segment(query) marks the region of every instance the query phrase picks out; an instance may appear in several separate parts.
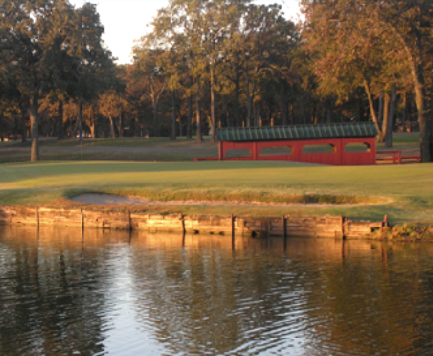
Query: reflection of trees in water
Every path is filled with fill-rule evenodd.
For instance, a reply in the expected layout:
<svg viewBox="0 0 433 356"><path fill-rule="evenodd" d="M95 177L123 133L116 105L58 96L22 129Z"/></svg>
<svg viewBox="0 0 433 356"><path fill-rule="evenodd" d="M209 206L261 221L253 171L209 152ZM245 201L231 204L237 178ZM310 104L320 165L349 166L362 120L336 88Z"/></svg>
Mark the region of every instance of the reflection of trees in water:
<svg viewBox="0 0 433 356"><path fill-rule="evenodd" d="M185 250L179 250L179 242L167 243L168 239L157 236L145 236L135 239L131 266L134 279L137 315L144 328L154 330L157 339L174 353L189 354L218 354L236 352L256 354L266 350L284 353L284 349L312 355L337 354L363 355L420 354L428 354L431 337L430 333L433 316L427 305L432 305L431 290L426 291L427 283L419 284L417 272L432 267L432 263L425 265L428 258L422 259L424 265L409 252L409 260L404 259L404 247L392 254L392 250L372 250L369 242L346 242L343 250L341 242L318 240L289 240L286 258L282 258L282 240L243 240L234 256L230 250L232 241L216 243L221 237L201 237L201 244L187 241Z"/></svg>
<svg viewBox="0 0 433 356"><path fill-rule="evenodd" d="M104 322L103 318L104 300L103 294L93 292L103 289L109 275L103 267L104 257L98 249L88 248L88 241L83 256L80 231L74 230L40 229L39 239L35 233L35 229L18 229L2 228L1 232L3 244L1 250L3 266L7 267L6 276L2 272L1 297L2 311L0 315L0 355L34 355L38 354L55 355L69 354L93 355L102 351L104 338L102 332Z"/></svg>
<svg viewBox="0 0 433 356"><path fill-rule="evenodd" d="M142 331L148 331L171 354L258 354L263 351L286 354L322 355L326 354L377 355L428 355L432 353L433 297L433 245L386 245L363 242L346 242L343 249L341 241L289 239L285 255L282 239L237 239L237 250L233 254L231 238L219 237L186 236L184 249L181 236L134 233L128 249L128 234L109 232L103 236L96 230L85 231L84 251L79 230L42 230L38 241L34 230L0 228L0 355L71 354L93 355L104 352L108 316L116 306L116 300L126 291L131 292L132 300L128 302L135 312ZM113 289L116 271L125 269L133 290ZM147 341L143 340L144 354Z"/></svg>
<svg viewBox="0 0 433 356"><path fill-rule="evenodd" d="M296 271L282 278L286 263L281 254L269 253L264 259L262 254L250 254L238 250L234 256L231 250L231 240L224 237L187 237L185 251L178 248L179 243L166 243L170 238L178 240L173 236L164 237L165 243L160 236L143 235L132 238L133 252L131 259L131 265L135 289L137 317L144 328L154 330L156 338L174 353L187 354L221 354L240 348L248 349L247 342L253 342L255 350L265 349L282 342L282 337L276 333L271 337L265 333L288 318L286 314L294 305L301 306L303 295L296 292L296 286L299 282L300 274Z"/></svg>
<svg viewBox="0 0 433 356"><path fill-rule="evenodd" d="M376 249L371 249L371 243L351 242L345 245L345 258L342 265L336 268L319 268L320 272L309 287L309 303L320 305L320 309L310 309L308 319L314 321L314 334L310 335L306 348L309 355L323 355L324 351L332 347L334 353L344 355L427 355L432 353L433 300L432 296L433 288L424 282L420 283L419 271L433 268L431 261L432 251L422 259L417 258L413 251L406 257L408 246L398 244L393 247L380 244L373 244Z"/></svg>

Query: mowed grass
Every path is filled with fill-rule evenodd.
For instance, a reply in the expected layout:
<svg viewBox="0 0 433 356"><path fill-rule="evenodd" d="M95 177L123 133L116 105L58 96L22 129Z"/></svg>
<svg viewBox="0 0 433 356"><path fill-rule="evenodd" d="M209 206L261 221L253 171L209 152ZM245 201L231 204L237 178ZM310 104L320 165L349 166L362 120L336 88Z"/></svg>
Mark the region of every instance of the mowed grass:
<svg viewBox="0 0 433 356"><path fill-rule="evenodd" d="M170 163L112 162L93 161L89 162L45 162L34 164L0 164L0 204L17 205L67 204L64 200L82 193L104 193L142 197L160 201L182 200L282 202L324 202L351 203L370 201L373 205L337 206L324 206L260 207L231 206L211 207L200 206L172 207L151 207L153 211L214 214L259 215L263 216L287 214L323 214L344 215L357 219L380 220L387 214L392 223L433 223L433 164L388 165L345 167L318 166L283 162L174 162Z"/></svg>
<svg viewBox="0 0 433 356"><path fill-rule="evenodd" d="M81 146L86 147L126 147L137 148L144 147L148 148L159 147L178 147L195 148L204 147L208 148L217 147L217 143L210 143L210 137L204 135L203 142L199 143L195 142L195 138L189 139L182 137L178 137L175 141L165 137L149 138L140 138L136 137L132 138L96 138L98 139L85 138L82 142L77 139L69 139L59 140L56 138L41 138L39 141L40 147L56 147L60 148L77 147ZM0 142L0 148L5 147L25 148L31 146L30 138L26 142L16 141Z"/></svg>

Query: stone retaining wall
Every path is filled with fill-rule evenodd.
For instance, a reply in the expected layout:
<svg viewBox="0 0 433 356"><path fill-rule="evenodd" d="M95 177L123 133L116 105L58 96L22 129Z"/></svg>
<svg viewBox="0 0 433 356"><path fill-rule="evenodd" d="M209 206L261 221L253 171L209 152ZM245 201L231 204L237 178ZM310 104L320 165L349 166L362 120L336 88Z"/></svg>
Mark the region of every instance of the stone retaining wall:
<svg viewBox="0 0 433 356"><path fill-rule="evenodd" d="M71 208L13 207L0 206L0 224L28 226L47 226L70 227L134 230L138 229L153 232L164 231L207 234L237 234L249 236L287 236L325 238L332 238L361 239L371 237L373 232L384 228L384 222L355 222L341 216L314 216L304 217L287 215L279 218L252 218L248 217L183 215L179 214L163 215L131 212L127 211L99 210L91 210Z"/></svg>

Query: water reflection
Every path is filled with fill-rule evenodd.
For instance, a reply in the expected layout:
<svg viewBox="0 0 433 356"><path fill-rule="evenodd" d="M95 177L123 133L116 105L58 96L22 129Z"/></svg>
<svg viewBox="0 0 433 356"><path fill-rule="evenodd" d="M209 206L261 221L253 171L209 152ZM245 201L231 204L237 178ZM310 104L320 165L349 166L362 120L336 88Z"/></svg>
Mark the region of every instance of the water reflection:
<svg viewBox="0 0 433 356"><path fill-rule="evenodd" d="M283 239L253 239L237 237L233 251L231 237L162 234L134 233L97 230L86 230L82 239L81 230L44 228L37 233L34 228L0 228L0 355L64 355L135 355L140 354L175 355L431 355L433 351L433 245L384 244L355 241L288 239L285 248Z"/></svg>

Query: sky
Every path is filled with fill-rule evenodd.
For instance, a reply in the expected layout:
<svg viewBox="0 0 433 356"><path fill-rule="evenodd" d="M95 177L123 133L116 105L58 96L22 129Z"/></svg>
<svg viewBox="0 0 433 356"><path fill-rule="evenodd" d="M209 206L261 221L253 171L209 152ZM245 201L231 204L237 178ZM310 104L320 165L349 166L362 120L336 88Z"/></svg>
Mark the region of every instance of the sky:
<svg viewBox="0 0 433 356"><path fill-rule="evenodd" d="M156 14L157 10L167 5L168 0L87 0L96 4L101 17L101 21L105 28L105 33L103 37L105 44L118 59L119 64L131 63L131 51L135 41L150 31L148 25ZM299 0L255 0L254 2L258 4L269 4L278 3L283 5L283 10L287 17L295 17L299 10ZM81 7L85 1L81 0L69 0L75 7Z"/></svg>

